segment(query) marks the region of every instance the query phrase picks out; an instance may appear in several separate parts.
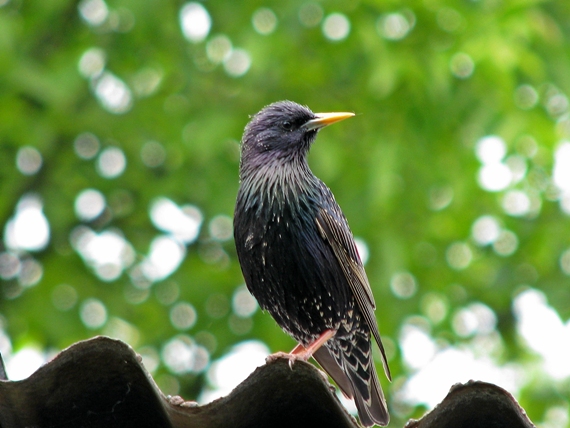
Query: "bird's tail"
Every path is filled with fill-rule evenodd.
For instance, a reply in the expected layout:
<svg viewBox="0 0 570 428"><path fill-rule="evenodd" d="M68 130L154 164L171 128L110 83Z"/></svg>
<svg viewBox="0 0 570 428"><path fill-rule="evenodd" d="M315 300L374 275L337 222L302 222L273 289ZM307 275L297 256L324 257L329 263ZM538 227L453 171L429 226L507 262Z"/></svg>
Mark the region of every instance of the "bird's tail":
<svg viewBox="0 0 570 428"><path fill-rule="evenodd" d="M381 388L373 360L370 340L356 334L351 340L332 340L315 352L313 356L321 366L333 379L346 397L355 399L361 424L367 427L375 424L386 426L390 420L385 399Z"/></svg>

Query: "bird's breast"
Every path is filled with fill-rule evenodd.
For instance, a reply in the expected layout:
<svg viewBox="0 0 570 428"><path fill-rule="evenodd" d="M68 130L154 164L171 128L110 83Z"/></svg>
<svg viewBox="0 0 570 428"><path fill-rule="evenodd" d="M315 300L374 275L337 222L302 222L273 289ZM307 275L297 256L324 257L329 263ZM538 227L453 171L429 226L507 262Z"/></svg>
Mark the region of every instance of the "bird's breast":
<svg viewBox="0 0 570 428"><path fill-rule="evenodd" d="M261 188L259 193L253 194L244 181L238 195L234 227L237 251L248 288L257 299L262 308L269 311L281 326L300 341L306 341L308 337L316 335L329 328L338 329L341 321L346 320L346 315L354 306L345 277L329 245L322 237L317 227L316 218L320 206L318 197L306 185L289 186L287 181L274 181Z"/></svg>

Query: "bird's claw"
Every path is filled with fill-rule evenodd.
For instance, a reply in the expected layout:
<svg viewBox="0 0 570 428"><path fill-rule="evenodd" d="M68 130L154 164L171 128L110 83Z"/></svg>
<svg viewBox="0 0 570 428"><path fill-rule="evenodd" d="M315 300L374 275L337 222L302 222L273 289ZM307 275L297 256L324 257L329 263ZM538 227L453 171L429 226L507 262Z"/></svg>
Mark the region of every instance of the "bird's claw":
<svg viewBox="0 0 570 428"><path fill-rule="evenodd" d="M198 403L194 401L185 401L182 397L178 396L169 396L171 395L167 396L167 399L169 403L175 406L192 408L193 407L198 407Z"/></svg>
<svg viewBox="0 0 570 428"><path fill-rule="evenodd" d="M280 358L287 359L290 369L293 369L293 366L296 361L307 361L307 359L303 356L305 355L282 352L278 352L268 356L266 359L266 363L270 363L275 361Z"/></svg>

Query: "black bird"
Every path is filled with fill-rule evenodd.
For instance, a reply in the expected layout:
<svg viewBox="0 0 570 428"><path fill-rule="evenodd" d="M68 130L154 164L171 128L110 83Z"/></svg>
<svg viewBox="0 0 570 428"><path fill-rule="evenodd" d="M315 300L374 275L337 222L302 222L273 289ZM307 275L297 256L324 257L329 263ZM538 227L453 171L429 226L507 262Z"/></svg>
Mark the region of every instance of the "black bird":
<svg viewBox="0 0 570 428"><path fill-rule="evenodd" d="M361 423L365 426L388 424L389 416L372 357L371 334L379 346L386 375L391 378L374 313L375 305L371 289L347 221L329 188L311 172L307 162L307 154L320 128L355 115L351 113L314 113L308 108L289 101L281 101L267 106L254 116L245 128L241 146L240 183L234 215L234 234L238 256L247 287L262 308L270 313L281 327L300 343L290 354L278 353L274 357L288 357L291 365L296 359L306 360L312 356L335 381L345 395L355 400Z"/></svg>

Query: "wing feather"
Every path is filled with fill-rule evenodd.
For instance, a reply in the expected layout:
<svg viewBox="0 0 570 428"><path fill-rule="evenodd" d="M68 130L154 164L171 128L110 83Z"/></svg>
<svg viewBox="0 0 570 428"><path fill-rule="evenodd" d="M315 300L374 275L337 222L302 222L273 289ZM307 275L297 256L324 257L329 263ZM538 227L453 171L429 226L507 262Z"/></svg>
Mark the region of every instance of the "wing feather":
<svg viewBox="0 0 570 428"><path fill-rule="evenodd" d="M351 233L346 220L339 208L333 210L326 208L321 208L316 219L317 226L322 236L330 245L341 267L360 310L376 341L381 352L383 365L386 375L391 381L391 376L376 319L374 315L375 305L374 299L369 282L355 244L354 239Z"/></svg>

